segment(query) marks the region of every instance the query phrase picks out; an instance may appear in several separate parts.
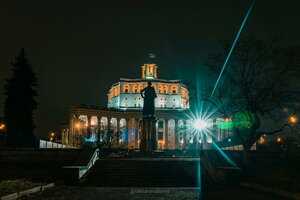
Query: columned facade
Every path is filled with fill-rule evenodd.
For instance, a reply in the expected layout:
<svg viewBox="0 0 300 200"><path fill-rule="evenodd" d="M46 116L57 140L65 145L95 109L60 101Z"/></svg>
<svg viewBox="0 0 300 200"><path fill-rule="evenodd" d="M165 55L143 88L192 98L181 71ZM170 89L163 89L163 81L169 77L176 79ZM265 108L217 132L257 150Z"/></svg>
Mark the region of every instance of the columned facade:
<svg viewBox="0 0 300 200"><path fill-rule="evenodd" d="M142 112L135 110L127 110L125 111L121 110L101 109L93 108L86 106L74 106L69 109L70 115L70 120L69 129L65 130L62 139L63 144L74 146L80 146L82 141L101 142L107 141L108 134L112 135L109 141L130 149L140 149L141 134ZM188 140L183 137L187 127L182 123L186 123L187 111L181 110L163 110L155 112L157 121L156 124L157 133L156 137L157 141L157 148L162 150L165 149L182 149L186 147L184 143Z"/></svg>

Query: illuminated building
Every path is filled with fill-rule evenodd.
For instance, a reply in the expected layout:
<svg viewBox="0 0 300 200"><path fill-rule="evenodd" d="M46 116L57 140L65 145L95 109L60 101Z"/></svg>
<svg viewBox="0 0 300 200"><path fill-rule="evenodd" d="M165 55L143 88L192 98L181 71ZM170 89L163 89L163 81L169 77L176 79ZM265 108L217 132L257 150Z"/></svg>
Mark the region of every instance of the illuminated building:
<svg viewBox="0 0 300 200"><path fill-rule="evenodd" d="M67 145L80 146L82 141L102 142L110 140L114 143L126 145L130 149L139 148L139 144L141 132L141 126L143 102L140 92L143 88L147 86L147 82L151 81L154 88L157 94L155 101L157 124L157 143L158 149L180 149L185 148L189 145L197 142L192 139L192 133L187 133L187 127L191 125L191 121L186 118L189 113L189 92L186 86L179 80L167 80L158 78L158 66L153 63L146 63L141 68L141 78L137 79L129 79L121 78L117 83L113 84L107 94L108 98L107 108L103 109L96 107L83 105L79 106L73 106L69 108L70 118L69 127L62 130L62 143ZM113 136L108 135L110 132Z"/></svg>

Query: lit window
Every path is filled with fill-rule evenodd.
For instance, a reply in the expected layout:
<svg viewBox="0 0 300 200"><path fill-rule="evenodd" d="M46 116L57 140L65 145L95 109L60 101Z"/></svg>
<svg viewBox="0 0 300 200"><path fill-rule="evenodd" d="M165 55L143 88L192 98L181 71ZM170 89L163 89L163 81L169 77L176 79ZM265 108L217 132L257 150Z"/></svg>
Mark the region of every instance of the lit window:
<svg viewBox="0 0 300 200"><path fill-rule="evenodd" d="M129 93L129 84L126 84L122 87L124 88L124 93Z"/></svg>
<svg viewBox="0 0 300 200"><path fill-rule="evenodd" d="M159 93L163 93L163 85L159 85L158 87L159 91Z"/></svg>
<svg viewBox="0 0 300 200"><path fill-rule="evenodd" d="M164 87L164 93L167 94L168 92L168 86L166 84Z"/></svg>
<svg viewBox="0 0 300 200"><path fill-rule="evenodd" d="M138 87L138 92L139 92L143 89L143 85L141 84L139 84Z"/></svg>
<svg viewBox="0 0 300 200"><path fill-rule="evenodd" d="M134 84L133 87L133 91L134 93L138 93L138 85Z"/></svg>
<svg viewBox="0 0 300 200"><path fill-rule="evenodd" d="M172 86L172 94L177 94L178 88L177 86Z"/></svg>

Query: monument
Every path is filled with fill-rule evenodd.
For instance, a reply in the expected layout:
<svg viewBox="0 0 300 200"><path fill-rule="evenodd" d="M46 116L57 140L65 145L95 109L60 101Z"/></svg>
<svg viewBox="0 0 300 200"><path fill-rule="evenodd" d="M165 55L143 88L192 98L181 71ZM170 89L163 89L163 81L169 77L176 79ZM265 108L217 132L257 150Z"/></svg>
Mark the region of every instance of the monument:
<svg viewBox="0 0 300 200"><path fill-rule="evenodd" d="M157 150L156 131L156 125L155 110L154 101L156 97L157 99L157 95L154 88L153 89L152 84L149 80L148 84L149 85L142 90L140 91L142 99L143 97L144 102L143 111L142 128L141 139L141 143L140 148L141 152L151 152Z"/></svg>

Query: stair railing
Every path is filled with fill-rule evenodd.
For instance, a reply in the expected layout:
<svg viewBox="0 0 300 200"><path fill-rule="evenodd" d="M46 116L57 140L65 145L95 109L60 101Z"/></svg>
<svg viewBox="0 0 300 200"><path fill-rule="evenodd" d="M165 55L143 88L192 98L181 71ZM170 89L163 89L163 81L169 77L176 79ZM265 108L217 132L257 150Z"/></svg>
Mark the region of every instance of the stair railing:
<svg viewBox="0 0 300 200"><path fill-rule="evenodd" d="M100 153L99 149L96 149L91 158L86 166L81 166L79 169L79 178L80 180L82 176L94 165L98 158L100 154Z"/></svg>

